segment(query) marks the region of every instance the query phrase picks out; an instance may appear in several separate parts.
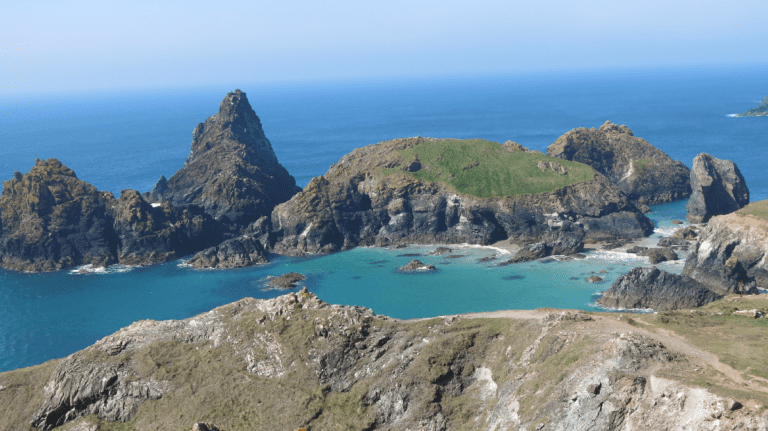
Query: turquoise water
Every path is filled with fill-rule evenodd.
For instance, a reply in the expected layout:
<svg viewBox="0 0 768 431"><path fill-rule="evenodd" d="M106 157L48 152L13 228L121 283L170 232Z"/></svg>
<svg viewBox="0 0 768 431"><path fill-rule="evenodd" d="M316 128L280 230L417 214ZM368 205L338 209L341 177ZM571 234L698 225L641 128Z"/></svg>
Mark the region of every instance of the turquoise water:
<svg viewBox="0 0 768 431"><path fill-rule="evenodd" d="M268 264L253 268L223 271L192 269L181 261L147 267L114 266L104 271L81 273L77 269L43 274L29 274L0 270L0 308L3 312L0 340L0 370L8 370L68 355L137 320L144 319L182 319L246 297L271 298L288 292L267 287L268 277L294 271L308 276L294 291L304 286L329 303L366 306L377 313L399 318L412 318L503 309L531 309L546 307L594 310L595 294L608 288L620 275L637 266L648 264L646 259L615 251L593 251L585 259L565 261L548 260L498 267L495 263L513 256L491 247L451 246L458 258L428 255L436 246L413 246L403 249L362 248L321 257L296 258L277 256ZM678 227L670 221L684 216L684 201L654 206L654 212L649 215L661 231L650 238L649 243ZM396 270L415 258L439 268L435 272L403 273ZM662 264L658 266L674 273L682 270L682 261ZM602 276L605 282L593 284L585 280L592 275ZM497 255L497 261L479 263L479 258Z"/></svg>
<svg viewBox="0 0 768 431"><path fill-rule="evenodd" d="M636 134L689 166L700 151L736 161L746 179L754 200L768 199L768 185L763 174L768 146L768 118L732 118L727 115L755 107L765 95L764 79L768 65L745 68L697 69L693 68L497 76L472 76L451 79L326 83L265 87L252 82L241 85L258 115L279 159L302 187L354 148L397 137L420 136L487 139L502 142L510 139L542 152L563 133L575 127L598 127L606 120L628 125ZM327 302L367 306L377 313L406 318L502 309L550 307L592 309L596 293L605 289L624 272L647 261L624 253L597 250L583 260L527 263L502 267L476 261L497 252L491 249L467 248L456 251L464 257L424 256L418 258L439 268L436 273L402 274L395 270L415 257L397 255L430 252L430 246L396 250L358 249L329 256L301 259L278 257L263 267L229 271L197 271L174 262L145 268L112 268L105 273L77 274L69 271L41 274L24 274L0 270L0 372L68 355L139 319L181 319L245 297L269 298L285 292L265 289L266 277L294 271L308 275L304 285ZM15 171L27 172L37 158L58 157L84 180L115 194L128 187L147 192L162 174L169 178L188 157L193 127L215 113L228 88L212 87L185 91L89 94L40 100L60 110L29 110L0 118L0 180L10 179ZM685 219L685 202L653 206L657 232L649 242L673 231L672 219ZM603 284L588 284L585 278L606 269ZM680 272L683 261L659 265L666 270Z"/></svg>

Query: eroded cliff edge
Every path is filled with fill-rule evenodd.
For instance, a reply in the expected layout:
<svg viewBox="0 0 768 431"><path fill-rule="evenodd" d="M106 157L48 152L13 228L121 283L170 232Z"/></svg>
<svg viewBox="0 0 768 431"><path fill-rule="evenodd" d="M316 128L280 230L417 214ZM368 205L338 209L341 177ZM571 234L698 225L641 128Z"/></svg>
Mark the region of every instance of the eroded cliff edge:
<svg viewBox="0 0 768 431"><path fill-rule="evenodd" d="M37 428L70 430L74 426L98 430L187 429L195 422L208 422L227 430L324 429L443 430L466 429L512 430L631 429L766 429L768 418L764 406L768 400L768 382L758 370L736 371L717 357L756 367L765 348L748 342L761 331L754 318L733 312L734 308L767 307L768 298L727 298L693 314L689 310L628 318L611 314L551 310L507 311L401 322L360 307L329 305L305 290L269 300L244 299L182 321L139 321L68 357L32 367L0 373L0 431ZM722 331L723 325L711 326L708 322L721 321L744 338L710 337L709 328Z"/></svg>
<svg viewBox="0 0 768 431"><path fill-rule="evenodd" d="M622 191L601 174L582 164L559 160L520 148L512 143L503 145L487 141L446 140L418 137L383 142L356 149L331 167L325 175L313 179L304 190L274 209L269 219L264 219L252 231L272 252L290 255L326 253L370 245L384 246L403 243L455 243L488 244L507 239L520 244L559 239L564 235L599 240L648 236L652 231L652 224L630 201Z"/></svg>

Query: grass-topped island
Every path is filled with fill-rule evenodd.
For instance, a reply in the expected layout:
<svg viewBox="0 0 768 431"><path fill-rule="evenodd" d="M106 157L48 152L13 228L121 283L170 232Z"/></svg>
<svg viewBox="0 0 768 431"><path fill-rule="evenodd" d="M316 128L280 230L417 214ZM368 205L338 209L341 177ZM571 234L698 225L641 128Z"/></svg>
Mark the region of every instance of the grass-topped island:
<svg viewBox="0 0 768 431"><path fill-rule="evenodd" d="M588 165L547 156L510 141L503 144L479 139L465 140L416 137L382 142L357 149L346 155L323 175L315 178L303 190L287 202L276 207L271 218L262 222L263 232L271 232L270 247L274 253L293 255L328 253L363 245L428 244L491 244L503 240L526 244L542 241L558 241L564 234L579 242L586 238L598 240L647 236L652 230L652 224L611 181Z"/></svg>

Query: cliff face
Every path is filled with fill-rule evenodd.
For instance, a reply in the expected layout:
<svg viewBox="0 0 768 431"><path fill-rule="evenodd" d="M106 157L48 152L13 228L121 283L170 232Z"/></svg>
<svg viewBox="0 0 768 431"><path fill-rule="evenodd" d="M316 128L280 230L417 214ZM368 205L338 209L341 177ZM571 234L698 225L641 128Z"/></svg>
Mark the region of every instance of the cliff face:
<svg viewBox="0 0 768 431"><path fill-rule="evenodd" d="M731 213L749 204L749 191L744 179L735 163L729 160L721 160L704 153L696 156L693 161L693 168L691 172L691 181L692 193L687 206L687 220L692 223L701 223L706 222L713 216Z"/></svg>
<svg viewBox="0 0 768 431"><path fill-rule="evenodd" d="M263 132L261 123L242 91L236 90L227 94L221 103L219 112L197 126L193 132L191 151L183 167L169 179L161 178L153 190L144 196L151 202L168 201L176 206L196 205L201 207L216 219L238 230L262 216L269 214L275 205L286 201L299 190L294 179L277 160L271 145Z"/></svg>
<svg viewBox="0 0 768 431"><path fill-rule="evenodd" d="M650 268L637 267L622 276L598 299L597 303L603 306L614 308L635 309L651 309L658 311L697 308L721 298L723 295L716 294L697 281L685 275L672 274L654 267Z"/></svg>
<svg viewBox="0 0 768 431"><path fill-rule="evenodd" d="M723 294L735 292L756 292L756 287L764 289L768 288L768 265L765 260L768 253L768 221L762 218L740 213L714 216L701 231L685 263L684 273L708 286L711 290Z"/></svg>
<svg viewBox="0 0 768 431"><path fill-rule="evenodd" d="M133 265L153 264L179 258L221 241L222 229L211 217L198 208L177 209L167 202L159 207L153 207L134 190L124 190L118 200L110 193L100 192L93 186L77 178L74 172L55 159L39 160L27 175L16 173L15 178L5 182L0 204L0 217L4 223L0 240L0 266L14 270L33 271L49 271L89 264L97 267L118 263Z"/></svg>
<svg viewBox="0 0 768 431"><path fill-rule="evenodd" d="M589 173L592 179L565 186L550 192L512 196L482 198L458 192L446 183L420 180L417 175L430 167L427 160L419 161L424 165L413 171L414 161L405 161L398 151L421 151L420 146L433 141L428 138L409 138L385 142L357 149L332 166L324 176L314 178L303 191L274 209L270 218L272 235L267 246L279 254L327 253L367 245L383 246L401 243L461 243L488 244L505 239L523 243L557 240L563 233L574 233L581 238L608 239L646 236L652 231L652 224L608 179L598 173ZM553 177L552 181L574 173L564 174L548 165L539 170L535 161L525 161L532 164L533 170ZM480 163L466 165L461 172L476 168ZM441 175L433 169L424 175ZM447 146L443 153L451 152Z"/></svg>
<svg viewBox="0 0 768 431"><path fill-rule="evenodd" d="M679 161L673 161L669 156L646 141L633 135L632 131L625 125L620 126L607 121L598 129L578 128L567 132L547 148L547 154L554 157L581 162L591 166L614 182L632 200L642 204L653 204L674 201L688 197L691 193L689 169Z"/></svg>
<svg viewBox="0 0 768 431"><path fill-rule="evenodd" d="M767 396L761 382L743 380L742 375L687 340L655 330L655 326L673 329L680 318L687 327L707 318L702 312L638 316L645 324L608 315L537 310L490 313L484 317L458 316L403 322L376 315L366 308L328 305L304 290L269 300L244 299L183 321L139 321L68 357L0 375L0 431L35 428L50 430L58 427L107 430L184 429L202 420L224 429L268 430L305 428L320 429L443 430L472 429L505 430L766 429L768 418L759 407ZM755 328L747 317L719 315L735 328ZM712 378L708 391L685 382ZM715 395L723 390L736 399Z"/></svg>
<svg viewBox="0 0 768 431"><path fill-rule="evenodd" d="M36 161L35 166L25 175L16 172L14 178L4 182L2 195L0 199L0 216L3 228L0 240L0 265L13 270L46 271L87 264L98 266L108 265L116 262L114 251L117 240L107 219L107 207L105 203L111 198L111 194L100 193L92 186L78 179L73 171L54 159Z"/></svg>

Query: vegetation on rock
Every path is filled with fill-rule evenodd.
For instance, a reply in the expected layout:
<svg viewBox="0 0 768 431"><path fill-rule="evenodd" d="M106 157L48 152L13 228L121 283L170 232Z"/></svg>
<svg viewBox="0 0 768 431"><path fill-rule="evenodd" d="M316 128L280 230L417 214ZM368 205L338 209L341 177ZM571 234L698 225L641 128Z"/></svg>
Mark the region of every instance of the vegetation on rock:
<svg viewBox="0 0 768 431"><path fill-rule="evenodd" d="M400 150L395 153L404 161L390 168L381 169L382 174L387 175L401 171L421 181L442 183L447 185L456 192L482 198L513 196L551 192L569 185L590 180L594 177L594 170L581 163L558 160L543 154L522 150L514 150L510 144L505 147L498 143L479 139L466 140L446 139L429 139L416 146ZM414 167L418 160L418 168Z"/></svg>
<svg viewBox="0 0 768 431"><path fill-rule="evenodd" d="M768 97L765 97L762 101L758 107L749 110L745 112L740 114L734 115L738 117L757 116L768 116Z"/></svg>

